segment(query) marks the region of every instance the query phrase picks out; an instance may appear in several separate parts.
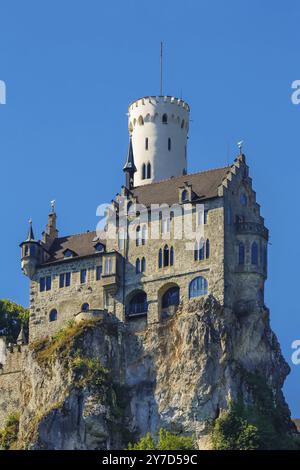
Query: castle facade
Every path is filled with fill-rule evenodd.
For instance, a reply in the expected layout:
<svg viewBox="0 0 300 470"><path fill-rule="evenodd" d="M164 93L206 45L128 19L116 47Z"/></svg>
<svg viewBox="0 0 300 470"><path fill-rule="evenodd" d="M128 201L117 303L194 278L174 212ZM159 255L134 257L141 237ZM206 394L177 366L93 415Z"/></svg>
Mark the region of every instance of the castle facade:
<svg viewBox="0 0 300 470"><path fill-rule="evenodd" d="M46 228L40 240L35 240L31 222L27 239L21 243L21 256L22 270L30 280L30 341L54 334L70 320L81 320L111 314L135 330L144 329L147 325L162 322L174 315L180 302L187 303L198 297L210 295L226 307L241 313L264 305L264 286L267 275L267 253L268 235L253 188L245 156L241 151L231 166L191 174L187 172L187 143L189 127L189 106L183 100L167 96L148 96L129 104L128 123L130 137L128 154L124 169L126 182L107 210L105 229L68 236L58 236L57 219L54 204L51 210Z"/></svg>

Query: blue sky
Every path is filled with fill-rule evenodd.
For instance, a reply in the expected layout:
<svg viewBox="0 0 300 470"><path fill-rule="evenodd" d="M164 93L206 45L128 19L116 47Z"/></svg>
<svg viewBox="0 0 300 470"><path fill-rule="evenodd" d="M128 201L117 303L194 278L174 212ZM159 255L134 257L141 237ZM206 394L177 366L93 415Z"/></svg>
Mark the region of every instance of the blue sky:
<svg viewBox="0 0 300 470"><path fill-rule="evenodd" d="M290 361L292 340L300 339L300 311L297 299L300 261L299 244L299 146L300 107L291 103L291 83L300 77L299 63L300 5L296 0L281 1L267 0L143 1L76 1L0 0L0 79L7 83L7 105L0 105L1 228L0 233L0 298L9 298L28 305L28 281L20 272L18 243L25 237L29 215L33 218L35 233L39 236L45 225L51 199L56 198L60 234L70 234L96 228L96 205L112 200L123 182L122 167L127 150L128 140L126 112L128 103L140 96L159 93L159 44L162 39L165 44L165 94L180 95L191 105L191 118L189 146L189 172L222 166L233 160L237 153L236 141L245 139L245 151L262 211L271 234L269 253L269 277L266 290L267 303L271 310L271 324L279 339L285 356L293 370L286 382L285 393L294 417L300 416L300 366L293 366Z"/></svg>

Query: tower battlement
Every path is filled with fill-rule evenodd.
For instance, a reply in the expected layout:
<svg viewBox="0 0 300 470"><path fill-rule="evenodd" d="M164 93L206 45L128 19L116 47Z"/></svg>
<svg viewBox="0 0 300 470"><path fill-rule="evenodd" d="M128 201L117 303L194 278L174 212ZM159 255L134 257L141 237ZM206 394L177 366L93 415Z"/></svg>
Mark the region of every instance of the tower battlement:
<svg viewBox="0 0 300 470"><path fill-rule="evenodd" d="M132 141L134 160L136 167L136 173L134 177L134 185L137 186L148 184L172 177L177 177L187 173L187 142L189 126L189 115L190 109L188 104L184 101L175 97L169 96L148 96L132 102L129 106L128 119L128 125L129 131Z"/></svg>

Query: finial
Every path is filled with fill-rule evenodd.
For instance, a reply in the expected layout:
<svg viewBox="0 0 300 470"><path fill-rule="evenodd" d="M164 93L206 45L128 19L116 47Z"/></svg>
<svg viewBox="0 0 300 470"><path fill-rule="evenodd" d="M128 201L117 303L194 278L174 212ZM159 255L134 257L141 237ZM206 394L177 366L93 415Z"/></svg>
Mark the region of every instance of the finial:
<svg viewBox="0 0 300 470"><path fill-rule="evenodd" d="M240 152L240 155L242 155L242 150L244 141L242 140L243 141L239 141L237 144L238 147Z"/></svg>
<svg viewBox="0 0 300 470"><path fill-rule="evenodd" d="M50 202L51 206L51 212L54 213L55 213L55 208L56 202L57 201L53 200Z"/></svg>
<svg viewBox="0 0 300 470"><path fill-rule="evenodd" d="M34 235L32 225L32 219L31 216L28 222L29 222L29 227L27 239L26 241L33 241L34 239Z"/></svg>

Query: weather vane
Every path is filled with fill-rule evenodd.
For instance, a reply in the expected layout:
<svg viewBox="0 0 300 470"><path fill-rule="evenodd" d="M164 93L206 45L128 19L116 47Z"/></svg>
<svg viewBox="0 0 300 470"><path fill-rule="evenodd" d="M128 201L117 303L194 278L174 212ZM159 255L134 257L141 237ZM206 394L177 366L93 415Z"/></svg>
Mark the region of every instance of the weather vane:
<svg viewBox="0 0 300 470"><path fill-rule="evenodd" d="M242 150L244 141L242 140L243 141L239 141L237 144L238 147L240 152L240 155L242 155Z"/></svg>

